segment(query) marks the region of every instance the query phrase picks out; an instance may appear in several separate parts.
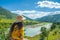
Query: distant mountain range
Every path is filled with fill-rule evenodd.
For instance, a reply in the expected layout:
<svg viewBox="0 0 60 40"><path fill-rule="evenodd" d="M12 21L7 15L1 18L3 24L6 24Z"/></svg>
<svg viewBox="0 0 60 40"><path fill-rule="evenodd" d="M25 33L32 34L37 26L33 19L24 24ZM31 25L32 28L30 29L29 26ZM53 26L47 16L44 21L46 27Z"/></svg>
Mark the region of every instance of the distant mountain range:
<svg viewBox="0 0 60 40"><path fill-rule="evenodd" d="M59 11L50 13L49 14L39 18L33 19L29 18L25 16L26 19L32 20L40 22L60 22L60 12Z"/></svg>
<svg viewBox="0 0 60 40"><path fill-rule="evenodd" d="M40 22L60 22L60 14L53 14L55 15L50 15L39 18L33 19Z"/></svg>
<svg viewBox="0 0 60 40"><path fill-rule="evenodd" d="M50 13L50 14L39 18L33 19L30 18L24 15L23 15L26 19L27 20L32 20L40 22L60 22L60 12L55 12L57 13ZM16 16L19 14L12 13L9 11L1 7L0 8L0 19L16 19Z"/></svg>

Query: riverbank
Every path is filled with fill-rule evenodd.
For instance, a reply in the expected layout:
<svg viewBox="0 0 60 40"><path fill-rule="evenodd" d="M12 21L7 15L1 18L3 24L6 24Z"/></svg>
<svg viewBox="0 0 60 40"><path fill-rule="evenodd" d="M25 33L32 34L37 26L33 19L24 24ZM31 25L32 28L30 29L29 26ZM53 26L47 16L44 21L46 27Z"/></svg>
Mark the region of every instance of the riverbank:
<svg viewBox="0 0 60 40"><path fill-rule="evenodd" d="M26 36L27 39L32 40L39 40L40 38L40 34L33 37L28 37Z"/></svg>

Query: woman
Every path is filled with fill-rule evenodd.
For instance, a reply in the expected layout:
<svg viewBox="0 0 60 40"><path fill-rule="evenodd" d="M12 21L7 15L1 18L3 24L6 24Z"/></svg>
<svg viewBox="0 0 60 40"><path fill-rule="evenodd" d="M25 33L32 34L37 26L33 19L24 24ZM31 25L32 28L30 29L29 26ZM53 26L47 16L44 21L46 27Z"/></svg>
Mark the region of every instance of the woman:
<svg viewBox="0 0 60 40"><path fill-rule="evenodd" d="M24 38L24 32L23 21L23 17L19 15L18 17L17 15L17 21L13 23L10 29L10 38L8 39L13 40L23 40Z"/></svg>

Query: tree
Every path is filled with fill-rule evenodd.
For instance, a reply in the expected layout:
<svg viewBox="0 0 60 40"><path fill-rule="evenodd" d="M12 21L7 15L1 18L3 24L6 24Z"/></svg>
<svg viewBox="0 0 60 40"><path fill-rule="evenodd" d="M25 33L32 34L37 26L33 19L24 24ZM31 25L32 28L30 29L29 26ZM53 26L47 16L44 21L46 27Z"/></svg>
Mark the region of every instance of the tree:
<svg viewBox="0 0 60 40"><path fill-rule="evenodd" d="M56 26L54 22L51 27L51 31L56 28Z"/></svg>
<svg viewBox="0 0 60 40"><path fill-rule="evenodd" d="M44 40L45 37L47 37L47 40L48 40L48 33L45 27L41 27L41 33L40 37L41 35L40 40Z"/></svg>

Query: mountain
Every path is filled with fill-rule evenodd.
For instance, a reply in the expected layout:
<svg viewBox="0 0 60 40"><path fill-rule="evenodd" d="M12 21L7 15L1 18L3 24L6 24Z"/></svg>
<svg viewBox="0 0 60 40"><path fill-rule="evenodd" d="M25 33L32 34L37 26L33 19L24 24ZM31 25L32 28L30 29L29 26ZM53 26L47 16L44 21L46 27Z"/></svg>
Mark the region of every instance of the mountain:
<svg viewBox="0 0 60 40"><path fill-rule="evenodd" d="M19 14L13 13L1 7L0 8L0 19L16 19L16 16ZM27 20L33 20L29 18L24 15L23 15L26 19Z"/></svg>
<svg viewBox="0 0 60 40"><path fill-rule="evenodd" d="M18 15L13 13L12 13L9 11L1 7L0 8L0 18L3 19L16 19L14 18Z"/></svg>
<svg viewBox="0 0 60 40"><path fill-rule="evenodd" d="M26 20L34 20L24 15L22 16L26 18Z"/></svg>
<svg viewBox="0 0 60 40"><path fill-rule="evenodd" d="M60 14L54 14L56 15L51 15L45 16L41 18L37 18L34 20L41 22L60 22Z"/></svg>

